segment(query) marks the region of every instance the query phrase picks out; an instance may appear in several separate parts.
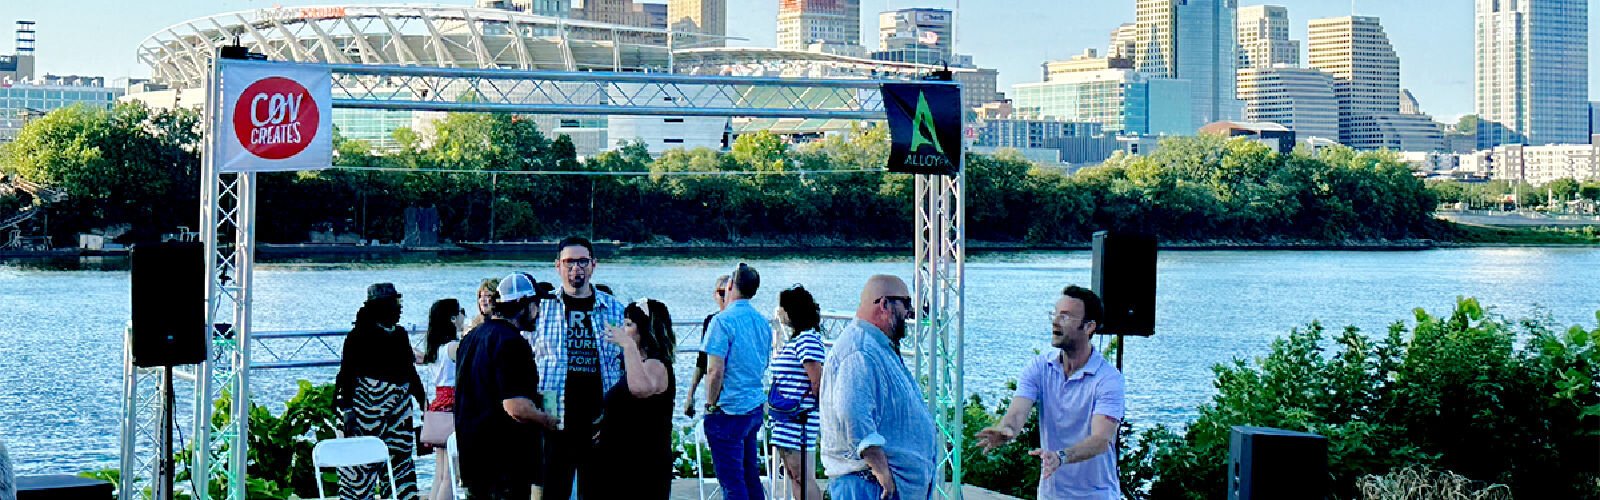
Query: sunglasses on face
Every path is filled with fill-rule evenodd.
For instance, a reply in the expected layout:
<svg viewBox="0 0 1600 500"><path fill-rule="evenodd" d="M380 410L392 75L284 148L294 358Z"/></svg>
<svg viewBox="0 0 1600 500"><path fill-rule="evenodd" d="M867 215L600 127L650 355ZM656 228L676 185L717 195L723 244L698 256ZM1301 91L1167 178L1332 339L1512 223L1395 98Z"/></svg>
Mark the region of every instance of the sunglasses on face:
<svg viewBox="0 0 1600 500"><path fill-rule="evenodd" d="M584 268L589 266L595 262L592 258L572 258L570 259L562 259L558 262L564 267L569 268Z"/></svg>

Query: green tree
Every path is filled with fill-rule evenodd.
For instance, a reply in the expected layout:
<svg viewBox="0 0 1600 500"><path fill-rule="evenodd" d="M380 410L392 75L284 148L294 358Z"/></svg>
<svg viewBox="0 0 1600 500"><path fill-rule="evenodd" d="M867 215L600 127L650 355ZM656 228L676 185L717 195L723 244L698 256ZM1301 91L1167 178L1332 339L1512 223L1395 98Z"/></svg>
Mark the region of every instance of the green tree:
<svg viewBox="0 0 1600 500"><path fill-rule="evenodd" d="M75 233L118 224L132 224L130 240L148 240L179 225L197 227L198 172L198 117L188 110L153 111L139 103L124 103L107 110L78 105L55 110L20 130L15 141L6 145L0 154L8 174L64 192L70 198L51 207L54 237L65 242Z"/></svg>
<svg viewBox="0 0 1600 500"><path fill-rule="evenodd" d="M1475 135L1480 119L1476 114L1468 114L1461 117L1454 126L1454 129L1457 134Z"/></svg>
<svg viewBox="0 0 1600 500"><path fill-rule="evenodd" d="M1545 190L1558 201L1567 201L1575 199L1580 192L1580 186L1578 182L1569 178L1555 180L1545 184Z"/></svg>

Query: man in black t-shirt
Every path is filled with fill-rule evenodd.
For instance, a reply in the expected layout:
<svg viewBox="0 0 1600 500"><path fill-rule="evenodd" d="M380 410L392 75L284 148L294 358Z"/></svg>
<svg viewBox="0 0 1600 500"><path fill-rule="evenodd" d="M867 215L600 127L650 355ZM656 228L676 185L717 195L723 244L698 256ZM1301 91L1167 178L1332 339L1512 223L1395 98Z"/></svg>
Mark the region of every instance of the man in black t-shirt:
<svg viewBox="0 0 1600 500"><path fill-rule="evenodd" d="M706 331L712 319L719 312L725 308L727 303L726 296L726 288L731 276L725 274L718 277L713 292L713 299L717 306L717 312L707 315L702 325L701 336L702 350L698 353L695 366L691 379L691 383L688 389L684 410L685 416L691 418L695 417L695 399L696 391L706 371L707 365L707 358L703 348Z"/></svg>
<svg viewBox="0 0 1600 500"><path fill-rule="evenodd" d="M544 498L565 500L572 495L575 481L580 499L596 489L597 481L615 480L606 476L593 452L593 436L602 413L604 394L620 381L623 374L620 347L601 340L599 333L611 326L622 325L624 305L592 283L591 279L598 264L591 243L581 238L569 238L559 243L555 266L561 281L559 300L544 301L537 327L528 338L540 373L539 390L550 400L545 403L564 424L546 440Z"/></svg>
<svg viewBox="0 0 1600 500"><path fill-rule="evenodd" d="M519 332L533 327L538 318L541 299L552 298L553 285L537 282L523 273L506 276L499 284L499 301L495 304L493 317L468 334L459 345L455 418L460 468L456 471L471 498L528 500L534 484L542 484L542 449L544 430L556 428L558 421L539 409L538 374L530 348Z"/></svg>

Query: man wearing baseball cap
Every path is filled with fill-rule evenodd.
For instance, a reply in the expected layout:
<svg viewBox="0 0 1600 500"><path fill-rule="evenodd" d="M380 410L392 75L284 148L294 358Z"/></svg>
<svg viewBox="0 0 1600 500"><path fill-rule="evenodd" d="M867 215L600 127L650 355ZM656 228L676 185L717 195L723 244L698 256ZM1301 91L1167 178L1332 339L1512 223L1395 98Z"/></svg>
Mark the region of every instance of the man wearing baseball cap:
<svg viewBox="0 0 1600 500"><path fill-rule="evenodd" d="M458 352L458 367L455 416L461 480L471 498L528 500L534 486L543 484L542 446L545 430L555 429L558 421L542 410L538 389L539 376L530 346L521 336L521 331L533 328L538 319L541 301L552 298L553 285L539 282L526 273L514 273L501 280L498 287L499 295L490 319L470 332L461 342Z"/></svg>

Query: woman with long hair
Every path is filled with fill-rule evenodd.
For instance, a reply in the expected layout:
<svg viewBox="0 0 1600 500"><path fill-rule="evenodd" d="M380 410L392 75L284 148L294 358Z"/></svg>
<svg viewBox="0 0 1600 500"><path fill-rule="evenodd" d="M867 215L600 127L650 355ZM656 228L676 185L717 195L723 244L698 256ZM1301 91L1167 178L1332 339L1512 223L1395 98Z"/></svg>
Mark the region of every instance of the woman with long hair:
<svg viewBox="0 0 1600 500"><path fill-rule="evenodd" d="M432 384L435 388L434 400L428 407L428 411L441 412L453 412L455 405L456 353L462 328L466 320L466 312L455 298L437 300L430 308L424 362L433 368ZM454 498L451 479L450 458L446 449L437 449L434 481L429 495L432 500L449 500Z"/></svg>
<svg viewBox="0 0 1600 500"><path fill-rule="evenodd" d="M386 491L389 482L380 480L385 469L381 464L338 469L340 497L348 499L385 498L417 500L419 493L412 456L415 446L415 431L411 417L413 399L419 407L426 407L426 394L414 365L416 359L406 330L398 325L402 310L401 296L392 283L378 283L368 287L366 303L357 311L354 327L345 339L340 368L336 380L335 407L344 414L344 432L345 436L375 436L381 438L389 448L390 460L399 492Z"/></svg>
<svg viewBox="0 0 1600 500"><path fill-rule="evenodd" d="M607 490L596 498L665 499L669 497L673 475L672 466L674 457L671 444L675 389L675 377L672 370L676 340L671 326L672 321L666 305L659 301L644 299L626 306L623 324L607 330L607 340L622 348L625 373L623 379L606 394L597 443L598 455L604 463L612 464L619 477L602 486Z"/></svg>
<svg viewBox="0 0 1600 500"><path fill-rule="evenodd" d="M467 325L465 331L470 332L491 318L493 314L494 306L500 296L498 292L499 279L491 278L483 280L478 288L476 296L477 313Z"/></svg>
<svg viewBox="0 0 1600 500"><path fill-rule="evenodd" d="M782 398L798 402L799 413L785 421L780 421L775 412L770 441L777 449L794 491L801 493L801 498L808 500L821 500L820 490L815 479L815 455L820 429L818 402L825 351L820 331L820 307L809 292L798 284L781 292L776 316L783 327L776 330L791 332L786 339L774 344L779 346L771 362L772 388Z"/></svg>

